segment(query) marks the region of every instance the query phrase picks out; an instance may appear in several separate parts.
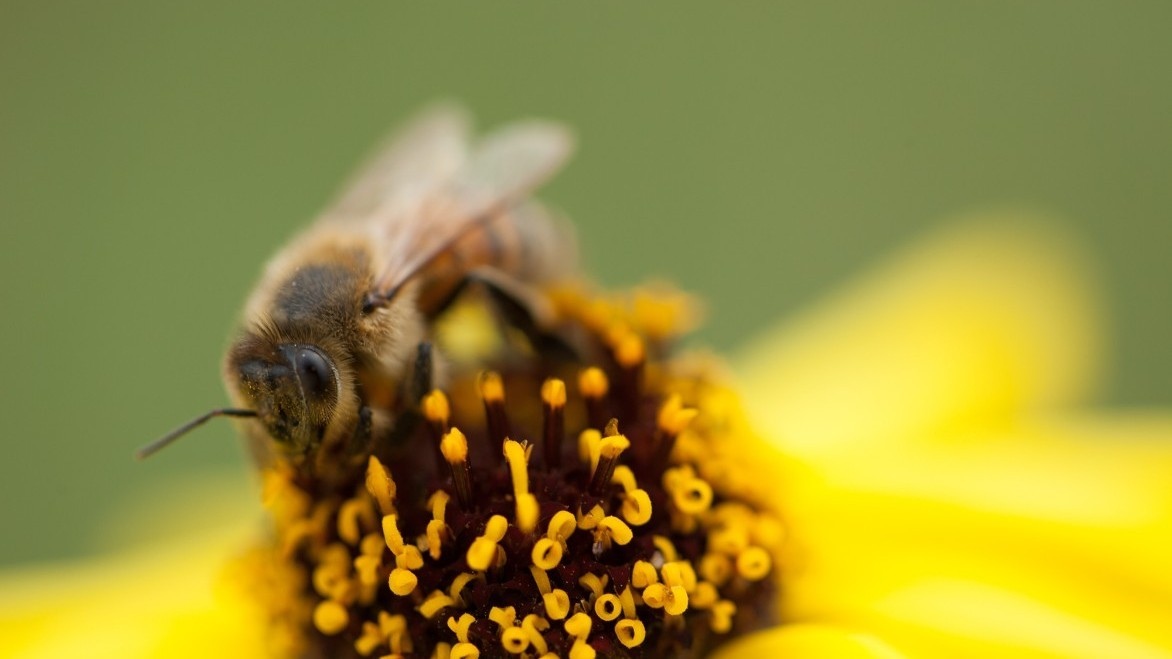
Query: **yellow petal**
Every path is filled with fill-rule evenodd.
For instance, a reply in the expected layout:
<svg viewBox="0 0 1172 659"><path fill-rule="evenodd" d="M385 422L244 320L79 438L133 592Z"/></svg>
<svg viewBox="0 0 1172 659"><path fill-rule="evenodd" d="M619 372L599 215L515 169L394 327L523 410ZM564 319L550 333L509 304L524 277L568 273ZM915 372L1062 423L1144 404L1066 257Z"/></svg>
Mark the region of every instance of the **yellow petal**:
<svg viewBox="0 0 1172 659"><path fill-rule="evenodd" d="M1112 630L1122 638L1143 639L1172 651L1165 613L1172 608L1172 574L1165 568L1172 535L1172 417L1166 413L1118 415L1032 422L1002 436L957 438L947 445L871 456L871 476L855 473L836 479L808 479L793 486L793 522L803 544L799 567L788 585L790 613L799 616L865 617L899 599L896 594L919 590L922 583L978 582L1031 601L1047 614L1034 632L1023 619L1014 629L1039 644L1047 642L1056 619L1078 620L1089 629ZM965 604L944 602L938 607L926 605L917 611L933 616L915 623L947 630L946 617Z"/></svg>
<svg viewBox="0 0 1172 659"><path fill-rule="evenodd" d="M1116 628L1071 615L1057 607L981 583L948 580L930 581L925 580L896 592L877 604L872 628L913 656L934 657L1027 657L1141 659L1167 658L1172 652L1172 636L1167 635L1153 643L1127 635Z"/></svg>
<svg viewBox="0 0 1172 659"><path fill-rule="evenodd" d="M1097 372L1100 339L1097 306L1083 260L1058 228L1025 218L1001 217L951 225L916 245L827 302L763 335L745 349L740 360L747 406L769 436L782 439L787 450L813 456L854 452L877 443L915 441L949 432L973 420L1007 419L1023 409L1052 406L1078 399L1088 392Z"/></svg>
<svg viewBox="0 0 1172 659"><path fill-rule="evenodd" d="M808 624L795 624L782 626L740 638L720 648L713 656L717 659L748 659L766 657L792 657L806 659L899 659L902 655L872 636L833 627Z"/></svg>

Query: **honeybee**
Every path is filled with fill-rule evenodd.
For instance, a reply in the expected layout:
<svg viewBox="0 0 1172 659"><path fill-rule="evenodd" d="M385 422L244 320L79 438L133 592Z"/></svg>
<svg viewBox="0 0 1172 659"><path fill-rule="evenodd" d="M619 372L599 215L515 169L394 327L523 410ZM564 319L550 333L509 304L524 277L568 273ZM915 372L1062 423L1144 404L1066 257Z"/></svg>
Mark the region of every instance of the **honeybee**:
<svg viewBox="0 0 1172 659"><path fill-rule="evenodd" d="M564 126L533 120L509 124L470 145L468 122L462 111L446 106L422 113L386 142L318 219L270 261L244 307L242 327L223 360L222 377L235 407L210 411L138 451L144 458L214 416L240 416L254 454L263 463L277 455L307 464L315 456L363 445L394 420L387 413L406 397L423 394L440 375L442 360L431 348L432 323L473 280L486 285L495 296L528 315L526 322L541 325L544 305L535 285L571 274L577 259L574 242L566 224L527 196L561 167L573 150L573 138Z"/></svg>

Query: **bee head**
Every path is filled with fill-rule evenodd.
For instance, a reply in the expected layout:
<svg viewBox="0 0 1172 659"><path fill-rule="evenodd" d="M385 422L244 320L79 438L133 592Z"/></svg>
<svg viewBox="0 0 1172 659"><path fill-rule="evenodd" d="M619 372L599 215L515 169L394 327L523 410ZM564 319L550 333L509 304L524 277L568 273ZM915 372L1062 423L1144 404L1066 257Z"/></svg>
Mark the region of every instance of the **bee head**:
<svg viewBox="0 0 1172 659"><path fill-rule="evenodd" d="M286 451L295 454L304 454L319 445L339 401L339 378L336 365L326 352L314 345L294 343L281 343L265 347L253 345L251 349L234 350L229 356L228 367L238 384L238 392L251 406L274 440Z"/></svg>

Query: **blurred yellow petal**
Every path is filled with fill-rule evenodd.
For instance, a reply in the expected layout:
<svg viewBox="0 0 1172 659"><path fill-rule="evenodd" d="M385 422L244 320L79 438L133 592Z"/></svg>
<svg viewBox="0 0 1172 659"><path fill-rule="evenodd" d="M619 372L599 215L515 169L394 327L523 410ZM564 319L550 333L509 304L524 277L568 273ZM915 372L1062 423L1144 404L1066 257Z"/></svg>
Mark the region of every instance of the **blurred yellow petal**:
<svg viewBox="0 0 1172 659"><path fill-rule="evenodd" d="M793 483L793 525L802 532L798 574L790 581L788 609L799 617L867 616L899 593L926 580L972 580L1045 603L1050 612L1172 648L1165 619L1172 604L1172 579L1165 567L1172 536L1172 419L1166 414L1123 414L1034 422L995 436L976 434L941 445L871 458L871 478L859 473L834 481L812 477ZM1049 631L1039 626L1033 641L1043 644ZM941 610L962 604L941 602ZM1023 620L1021 634L1031 634Z"/></svg>
<svg viewBox="0 0 1172 659"><path fill-rule="evenodd" d="M234 589L223 587L221 576L227 558L240 551L242 538L248 537L237 524L229 532L205 534L165 549L157 547L108 559L0 573L0 655L11 658L76 657L122 659L137 657L205 657L218 655L231 648L236 656L269 657L263 643L264 622L255 606Z"/></svg>
<svg viewBox="0 0 1172 659"><path fill-rule="evenodd" d="M836 455L885 442L905 442L946 435L970 422L1010 418L1022 409L1054 406L1080 399L1091 389L1098 370L1100 337L1094 296L1085 264L1067 236L1054 227L1028 218L998 217L957 224L935 233L820 306L768 332L747 347L740 362L747 405L767 435L781 440L786 450L806 455Z"/></svg>
<svg viewBox="0 0 1172 659"><path fill-rule="evenodd" d="M903 656L874 637L834 627L806 624L796 624L776 628L747 636L722 647L714 656L718 659L729 659L775 657L792 657L804 659L899 659Z"/></svg>
<svg viewBox="0 0 1172 659"><path fill-rule="evenodd" d="M873 629L912 656L923 657L978 658L991 657L1151 659L1168 658L1172 644L1172 637L1166 634L1154 644L1122 633L1119 629L1076 616L1041 601L1029 599L1014 591L995 588L982 583L946 580L930 581L926 580L894 593L877 603Z"/></svg>

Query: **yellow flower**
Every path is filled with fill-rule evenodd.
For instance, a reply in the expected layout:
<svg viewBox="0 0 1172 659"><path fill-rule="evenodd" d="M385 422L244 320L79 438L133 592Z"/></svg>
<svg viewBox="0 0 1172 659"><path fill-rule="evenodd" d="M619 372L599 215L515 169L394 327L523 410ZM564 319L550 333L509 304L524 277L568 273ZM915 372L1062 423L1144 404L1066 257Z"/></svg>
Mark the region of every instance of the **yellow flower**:
<svg viewBox="0 0 1172 659"><path fill-rule="evenodd" d="M562 303L605 336L618 364L648 364L631 383L590 373L567 389L485 380L424 402L425 428L443 438L431 469L451 469L453 487L415 495L403 491L401 462L364 464L361 488L328 503L311 497L296 476L276 469L265 477L278 543L259 543L224 573L224 556L239 555L245 535L238 526L217 534L193 528L200 540L89 564L0 576L0 654L7 656L275 656L314 639L343 639L370 656L412 651L411 614L375 616L371 588L388 588L422 615L444 620L426 634L451 634L450 653L475 652L472 642L492 633L495 651L542 653L542 626L555 621L568 655L587 656L604 637L637 649L663 637L659 625L705 631L708 639L759 624L772 609L770 584L780 584L780 624L719 647L721 656L870 657L1004 656L1153 657L1172 653L1172 636L1163 620L1172 606L1172 577L1164 565L1172 529L1172 415L1157 412L1098 415L1071 412L1097 381L1099 329L1080 262L1058 236L1043 227L1009 222L964 224L933 237L867 280L751 345L738 363L743 399L757 427L779 450L760 450L740 415L740 403L703 359L659 370L653 351L669 311L642 297L630 305ZM533 396L534 419L511 418L541 444L577 394L586 399L584 424L596 429L571 443L561 459L580 471L585 493L611 482L615 504L560 517L539 467L547 449L502 441L508 433L491 423L499 383L510 396L509 414L525 413L512 399ZM479 621L462 609L477 608L461 598L518 556L517 543L534 548L523 564L543 605L547 616L523 616L506 600ZM647 387L660 394L648 431L639 431L628 412L591 413L592 392L607 386ZM457 484L484 438L503 446L499 483L469 470L469 492ZM469 494L488 490L509 503L465 529ZM586 571L571 585L561 567L589 556L630 569L630 575ZM435 557L467 562L468 576L434 573ZM490 424L451 421L483 401ZM657 560L624 562L644 542ZM650 450L671 434L671 461ZM408 509L410 497L427 496L426 508ZM625 451L642 470L622 470ZM633 333L612 331L620 314ZM265 625L273 617L299 625Z"/></svg>

